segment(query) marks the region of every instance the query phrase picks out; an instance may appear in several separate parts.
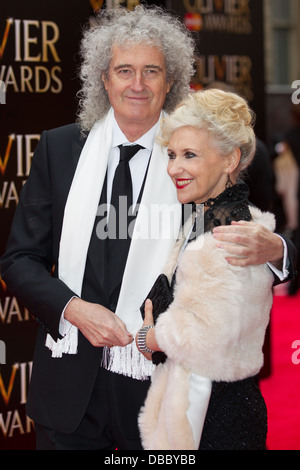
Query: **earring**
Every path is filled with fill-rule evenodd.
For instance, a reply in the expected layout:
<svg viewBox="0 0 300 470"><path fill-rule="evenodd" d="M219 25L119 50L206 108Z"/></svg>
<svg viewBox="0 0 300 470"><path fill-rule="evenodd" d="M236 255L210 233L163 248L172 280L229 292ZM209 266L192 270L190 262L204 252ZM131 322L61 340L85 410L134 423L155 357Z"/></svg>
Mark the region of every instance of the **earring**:
<svg viewBox="0 0 300 470"><path fill-rule="evenodd" d="M227 176L226 186L225 184L225 189L229 189L229 188L233 187L233 183L231 179L229 173Z"/></svg>

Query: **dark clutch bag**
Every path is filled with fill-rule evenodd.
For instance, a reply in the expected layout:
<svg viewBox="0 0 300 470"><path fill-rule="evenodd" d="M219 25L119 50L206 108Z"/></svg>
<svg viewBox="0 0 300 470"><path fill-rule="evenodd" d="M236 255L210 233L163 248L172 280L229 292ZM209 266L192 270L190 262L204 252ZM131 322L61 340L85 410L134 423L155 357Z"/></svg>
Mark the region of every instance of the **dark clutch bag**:
<svg viewBox="0 0 300 470"><path fill-rule="evenodd" d="M153 313L154 325L156 322L158 317L161 313L165 312L173 300L173 290L170 285L167 277L163 274L159 275L151 289L147 297L140 308L141 313L144 320L145 314L145 303L146 299L151 299L153 306ZM160 363L164 363L167 357L164 352L156 351L152 355L152 360L153 364L157 365Z"/></svg>

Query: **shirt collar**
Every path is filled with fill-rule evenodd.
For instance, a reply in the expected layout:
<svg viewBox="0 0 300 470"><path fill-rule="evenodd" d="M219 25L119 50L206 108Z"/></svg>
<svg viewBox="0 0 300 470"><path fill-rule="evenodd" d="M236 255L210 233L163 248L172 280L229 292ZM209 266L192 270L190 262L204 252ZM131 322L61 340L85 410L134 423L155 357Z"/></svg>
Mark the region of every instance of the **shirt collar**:
<svg viewBox="0 0 300 470"><path fill-rule="evenodd" d="M159 125L160 119L149 131L134 142L136 144L138 144L151 151L152 151L154 143L155 138L159 129ZM113 118L113 126L112 143L112 147L116 147L122 144L130 143L119 127L114 116Z"/></svg>

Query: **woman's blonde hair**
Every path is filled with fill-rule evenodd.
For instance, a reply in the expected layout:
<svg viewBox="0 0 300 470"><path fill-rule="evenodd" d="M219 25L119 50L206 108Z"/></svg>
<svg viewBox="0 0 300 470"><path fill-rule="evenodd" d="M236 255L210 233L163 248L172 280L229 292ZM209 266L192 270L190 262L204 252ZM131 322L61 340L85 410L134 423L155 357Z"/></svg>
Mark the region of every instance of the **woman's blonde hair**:
<svg viewBox="0 0 300 470"><path fill-rule="evenodd" d="M182 101L171 115L167 116L164 122L160 138L160 141L163 146L167 146L174 131L181 127L188 126L207 131L214 145L219 153L224 156L228 155L238 147L241 152L241 157L237 172L239 173L246 169L251 162L254 156L256 148L256 138L253 127L254 127L255 115L248 105L245 99L235 93L227 92L217 89L210 89L188 94L187 98Z"/></svg>

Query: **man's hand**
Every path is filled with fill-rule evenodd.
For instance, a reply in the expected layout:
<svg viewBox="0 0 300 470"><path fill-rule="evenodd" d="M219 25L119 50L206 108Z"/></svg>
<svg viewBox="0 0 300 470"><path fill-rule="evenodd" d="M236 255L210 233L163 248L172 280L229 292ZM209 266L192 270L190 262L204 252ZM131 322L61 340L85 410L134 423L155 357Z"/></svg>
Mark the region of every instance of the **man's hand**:
<svg viewBox="0 0 300 470"><path fill-rule="evenodd" d="M68 305L64 315L65 319L77 327L93 346L100 347L125 346L133 341L133 336L128 332L124 323L115 313L104 307L98 304L90 303L78 298L74 298Z"/></svg>
<svg viewBox="0 0 300 470"><path fill-rule="evenodd" d="M226 258L229 264L237 266L259 265L268 262L280 269L282 268L282 263L284 251L283 243L280 237L261 225L253 222L240 221L231 223L233 225L216 227L213 231L213 235L218 242L217 246L224 249L234 256Z"/></svg>

